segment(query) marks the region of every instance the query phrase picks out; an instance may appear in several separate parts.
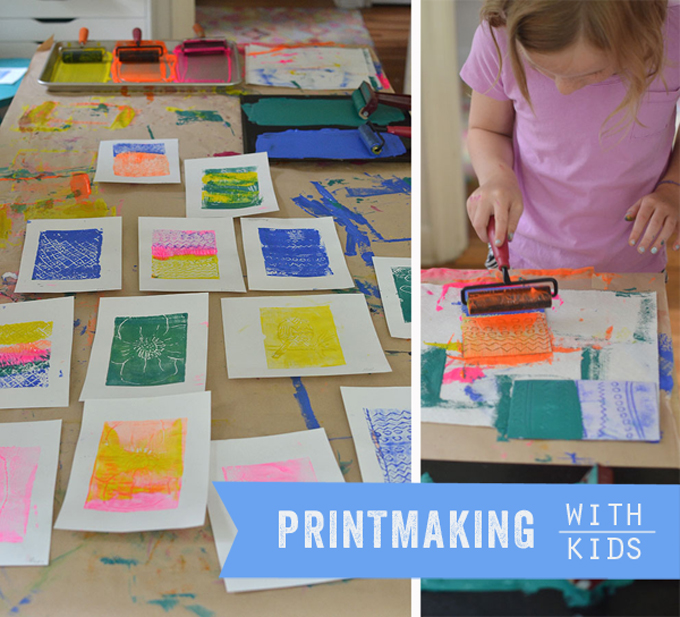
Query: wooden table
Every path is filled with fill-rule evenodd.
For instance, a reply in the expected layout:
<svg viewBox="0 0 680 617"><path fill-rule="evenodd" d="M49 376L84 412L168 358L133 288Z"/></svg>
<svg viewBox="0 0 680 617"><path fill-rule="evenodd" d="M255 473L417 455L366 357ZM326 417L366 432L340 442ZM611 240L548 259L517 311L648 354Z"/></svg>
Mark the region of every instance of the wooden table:
<svg viewBox="0 0 680 617"><path fill-rule="evenodd" d="M82 416L82 403L78 402L93 340L99 297L138 296L137 218L141 216L185 216L184 185L93 185L91 196L75 198L70 185L73 174L85 173L93 177L99 140L130 138L178 138L181 160L242 151L239 99L222 91L163 94L100 95L54 94L35 83L48 53L38 51L0 130L0 302L32 300L39 296L14 294L26 219L95 216L121 216L123 220L123 290L118 292L76 294L70 402L69 408L1 411L0 422L63 419L63 428L55 500L55 519L63 501ZM275 591L226 594L207 516L205 526L195 529L127 534L83 533L53 530L50 566L42 567L9 567L0 569L0 612L22 615L162 615L168 612L205 617L213 615L410 615L410 580L355 580ZM212 394L212 439L242 438L324 427L347 481L361 481L357 460L340 393L340 386L404 386L410 384L410 342L389 337L369 255L347 255L351 273L368 299L373 321L393 372L384 374L302 379L312 408L301 408L291 379L227 379L219 299L237 294L211 293L207 388ZM285 163L272 166L272 175L281 217L308 217L302 205L310 211L332 202L341 242L345 244L348 232L367 241L369 250L380 256L410 256L410 167L404 163L372 163L361 165L338 163ZM361 214L365 220L350 220L347 213ZM240 227L236 225L242 266Z"/></svg>
<svg viewBox="0 0 680 617"><path fill-rule="evenodd" d="M496 430L484 427L423 423L421 438L421 459L490 463L511 463L591 466L595 464L626 467L663 467L680 468L680 402L676 377L672 393L660 392L660 427L663 436L660 443L596 441L520 440L500 441ZM595 274L591 268L578 271L554 273L562 289L589 289L639 291L655 291L657 295L658 332L671 339L671 327L664 279L664 275L634 274ZM464 278L481 278L487 271L462 271L442 269L431 269L422 272L422 283L443 284ZM676 373L670 368L671 375Z"/></svg>

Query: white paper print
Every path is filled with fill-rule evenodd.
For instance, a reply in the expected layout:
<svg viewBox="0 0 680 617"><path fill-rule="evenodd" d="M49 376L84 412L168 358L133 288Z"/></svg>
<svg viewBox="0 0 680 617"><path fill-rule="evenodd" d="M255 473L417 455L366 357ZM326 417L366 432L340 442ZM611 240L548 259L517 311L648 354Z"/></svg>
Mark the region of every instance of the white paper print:
<svg viewBox="0 0 680 617"><path fill-rule="evenodd" d="M368 49L361 49L334 47L322 47L274 48L256 44L246 45L245 59L246 65L246 83L250 84L293 88L307 90L318 90L357 89L365 81L372 83L375 88L380 88L375 67Z"/></svg>
<svg viewBox="0 0 680 617"><path fill-rule="evenodd" d="M68 407L69 403L70 368L73 337L74 301L73 297L28 301L0 305L0 408Z"/></svg>
<svg viewBox="0 0 680 617"><path fill-rule="evenodd" d="M26 68L18 68L0 67L0 85L12 85L16 83L20 79L21 79L28 69Z"/></svg>
<svg viewBox="0 0 680 617"><path fill-rule="evenodd" d="M210 426L210 392L204 392L145 399L105 400L90 400L85 403L82 423L66 494L55 528L80 531L129 532L195 527L204 525L208 486Z"/></svg>
<svg viewBox="0 0 680 617"><path fill-rule="evenodd" d="M186 216L208 218L235 217L273 212L279 210L271 177L267 153L255 153L238 156L218 157L185 160L186 201Z"/></svg>
<svg viewBox="0 0 680 617"><path fill-rule="evenodd" d="M128 139L120 140L100 141L95 178L94 182L107 182L141 184L181 183L179 162L178 139L155 139L149 140Z"/></svg>
<svg viewBox="0 0 680 617"><path fill-rule="evenodd" d="M118 217L71 219L37 219L28 221L16 291L20 293L56 293L111 290L121 289L121 267L122 219Z"/></svg>
<svg viewBox="0 0 680 617"><path fill-rule="evenodd" d="M62 420L46 421L30 421L14 423L4 423L0 425L0 566L35 565L45 565L49 563L54 495L58 463Z"/></svg>
<svg viewBox="0 0 680 617"><path fill-rule="evenodd" d="M238 254L233 221L229 219L203 219L139 217L139 278L141 291L225 291L246 292Z"/></svg>
<svg viewBox="0 0 680 617"><path fill-rule="evenodd" d="M341 392L359 462L363 482L411 482L411 436L412 432L411 405L411 387L341 387Z"/></svg>
<svg viewBox="0 0 680 617"><path fill-rule="evenodd" d="M353 288L355 284L350 274L338 236L333 217L290 219L258 218L242 219L241 225L247 269L249 289L274 291L336 289Z"/></svg>
<svg viewBox="0 0 680 617"><path fill-rule="evenodd" d="M343 294L339 295L318 295L240 298L222 298L222 313L229 378L337 375L386 372L391 371L372 323L364 294Z"/></svg>
<svg viewBox="0 0 680 617"><path fill-rule="evenodd" d="M252 438L212 441L210 453L210 481L309 482L345 482L335 459L324 429L320 428L306 431ZM208 508L219 561L223 566L238 531L215 488L211 485L208 496ZM338 579L246 578L224 578L225 586L229 592L248 591L307 585Z"/></svg>
<svg viewBox="0 0 680 617"><path fill-rule="evenodd" d="M422 421L485 426L494 426L497 406L511 378L558 379L605 381L632 381L653 383L658 390L659 379L656 293L625 293L595 290L561 290L552 307L544 311L552 339L552 350L549 357L512 366L479 361L467 362L463 357L462 317L464 313L460 300L460 287L423 284L421 288L422 342L423 366L432 371L433 367L427 360L438 348L446 350L445 366L438 404L422 406Z"/></svg>
<svg viewBox="0 0 680 617"><path fill-rule="evenodd" d="M148 397L201 391L205 390L207 353L208 313L208 293L109 298L102 298L100 302L95 335L85 381L79 400L110 398Z"/></svg>
<svg viewBox="0 0 680 617"><path fill-rule="evenodd" d="M411 264L410 258L374 257L373 262L389 332L392 337L411 339L411 293L412 287Z"/></svg>

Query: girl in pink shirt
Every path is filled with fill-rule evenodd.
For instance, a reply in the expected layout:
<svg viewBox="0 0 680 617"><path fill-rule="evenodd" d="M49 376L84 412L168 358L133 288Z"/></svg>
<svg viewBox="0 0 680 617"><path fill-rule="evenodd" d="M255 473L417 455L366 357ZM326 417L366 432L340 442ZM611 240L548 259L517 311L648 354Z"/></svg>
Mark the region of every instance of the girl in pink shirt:
<svg viewBox="0 0 680 617"><path fill-rule="evenodd" d="M666 243L680 251L680 145L674 148L676 104L680 95L680 5L661 0L486 0L472 49L460 75L472 88L468 146L480 186L467 201L468 214L481 240L487 241L486 228L491 215L496 219L497 245L509 238L512 268L577 268L591 266L602 272L659 272L666 267Z"/></svg>

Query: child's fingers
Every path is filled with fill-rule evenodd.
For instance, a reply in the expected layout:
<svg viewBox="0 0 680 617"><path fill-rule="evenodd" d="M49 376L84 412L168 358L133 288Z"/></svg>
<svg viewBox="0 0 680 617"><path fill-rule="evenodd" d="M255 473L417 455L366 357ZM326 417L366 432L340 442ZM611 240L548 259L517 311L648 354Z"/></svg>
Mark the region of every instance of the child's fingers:
<svg viewBox="0 0 680 617"><path fill-rule="evenodd" d="M502 204L497 200L494 205L495 231L495 237L494 244L499 247L504 244L506 238L508 227L508 207Z"/></svg>
<svg viewBox="0 0 680 617"><path fill-rule="evenodd" d="M635 216L635 221L629 237L629 244L632 246L636 246L654 211L653 206L647 202L641 201Z"/></svg>
<svg viewBox="0 0 680 617"><path fill-rule="evenodd" d="M479 238L484 242L488 242L487 229L489 219L493 211L492 207L485 201L479 193L474 194L468 199L467 208L470 220Z"/></svg>
<svg viewBox="0 0 680 617"><path fill-rule="evenodd" d="M661 231L666 220L666 216L657 210L653 214L649 220L644 234L642 238L638 243L637 249L639 253L643 253L650 248Z"/></svg>
<svg viewBox="0 0 680 617"><path fill-rule="evenodd" d="M680 251L680 225L678 225L678 232L676 236L675 242L672 247L674 251Z"/></svg>
<svg viewBox="0 0 680 617"><path fill-rule="evenodd" d="M631 221L635 220L636 217L641 205L641 200L640 200L634 204L626 213L625 218L626 221Z"/></svg>
<svg viewBox="0 0 680 617"><path fill-rule="evenodd" d="M650 251L653 254L658 253L664 245L671 237L678 225L676 221L669 217L665 219L665 221L662 230L658 235Z"/></svg>

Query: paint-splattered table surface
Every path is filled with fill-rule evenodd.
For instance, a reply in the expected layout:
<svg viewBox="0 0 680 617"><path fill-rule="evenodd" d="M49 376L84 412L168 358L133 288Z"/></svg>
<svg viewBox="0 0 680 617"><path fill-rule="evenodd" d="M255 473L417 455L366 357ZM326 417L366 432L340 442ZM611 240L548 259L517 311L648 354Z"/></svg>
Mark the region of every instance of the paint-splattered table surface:
<svg viewBox="0 0 680 617"><path fill-rule="evenodd" d="M596 274L591 268L582 270L551 272L559 281L560 289L656 292L660 359L661 390L660 397L660 425L662 440L658 443L594 441L510 440L499 438L498 432L492 428L426 422L422 424L421 455L422 459L492 463L518 463L591 466L596 463L609 466L634 467L680 468L680 407L676 373L673 363L671 339L671 325L664 279L663 275L633 274ZM488 277L487 271L470 271L434 269L422 272L422 282L445 286L450 283L457 287L464 287L466 281ZM539 274L529 273L532 278Z"/></svg>
<svg viewBox="0 0 680 617"><path fill-rule="evenodd" d="M54 516L58 513L65 493L82 415L82 403L78 403L96 325L97 304L100 296L138 296L137 217L142 216L184 216L184 185L92 185L91 195L84 190L84 175L93 178L98 142L107 139L178 138L181 160L242 151L239 98L213 92L120 96L89 96L48 93L35 82L47 54L38 53L0 129L0 302L19 302L39 297L13 293L27 219L36 218L66 218L119 215L123 220L123 291L76 294L70 404L69 408L3 411L0 423L62 418L63 427ZM211 293L207 388L212 392L212 439L224 439L275 434L324 426L347 481L361 480L339 386L401 386L410 384L410 341L389 337L371 262L372 255L410 257L410 168L404 164L285 164L271 167L281 217L334 216L350 270L359 290L366 295L376 329L393 372L345 377L290 379L227 379L219 300L231 294ZM200 615L326 615L330 606L334 615L410 615L410 580L356 580L278 591L226 594L208 519L204 528L129 534L107 534L54 531L49 567L0 568L0 613L27 615L160 615L168 613Z"/></svg>

